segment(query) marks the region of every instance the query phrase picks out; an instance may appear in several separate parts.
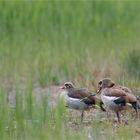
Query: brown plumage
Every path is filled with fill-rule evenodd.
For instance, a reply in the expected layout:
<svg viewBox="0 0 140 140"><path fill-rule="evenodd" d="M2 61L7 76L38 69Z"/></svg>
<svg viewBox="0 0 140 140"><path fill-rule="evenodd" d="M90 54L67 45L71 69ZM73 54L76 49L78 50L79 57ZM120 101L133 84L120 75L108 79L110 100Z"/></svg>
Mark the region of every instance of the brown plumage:
<svg viewBox="0 0 140 140"><path fill-rule="evenodd" d="M70 82L65 82L67 83L63 83L65 84L61 87L60 88L65 90L67 93L66 93L70 99L78 99L80 104L80 102L83 102L84 103L86 107L84 108L83 109L81 116L81 121L83 118L83 113L85 109L90 108L91 108L91 106L95 105L99 105L103 111L105 111L103 107L102 106L103 103L102 103L101 99L97 96L96 95L96 94L89 91L88 89L84 88L77 88ZM75 108L77 107L72 107Z"/></svg>
<svg viewBox="0 0 140 140"><path fill-rule="evenodd" d="M140 109L140 106L138 104L137 99L129 88L122 86L115 86L115 84L111 79L107 78L104 79L98 82L98 93L101 93L101 98L106 107L107 107L112 110L116 112L118 119L119 122L120 120L119 114L118 112L123 109L123 108L127 103L131 104L134 109L135 109L136 113L137 116L137 109Z"/></svg>
<svg viewBox="0 0 140 140"><path fill-rule="evenodd" d="M117 88L121 89L127 93L133 94L132 90L127 87L119 85L120 86L114 86Z"/></svg>

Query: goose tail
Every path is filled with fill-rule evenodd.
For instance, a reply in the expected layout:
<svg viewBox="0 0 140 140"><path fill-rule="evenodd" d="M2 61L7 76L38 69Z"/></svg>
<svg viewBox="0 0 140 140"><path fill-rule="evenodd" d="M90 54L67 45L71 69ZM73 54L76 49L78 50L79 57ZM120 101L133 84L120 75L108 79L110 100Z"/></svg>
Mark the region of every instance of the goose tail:
<svg viewBox="0 0 140 140"><path fill-rule="evenodd" d="M136 103L138 102L134 102L130 104L132 105L134 109L139 109L140 111L140 104Z"/></svg>

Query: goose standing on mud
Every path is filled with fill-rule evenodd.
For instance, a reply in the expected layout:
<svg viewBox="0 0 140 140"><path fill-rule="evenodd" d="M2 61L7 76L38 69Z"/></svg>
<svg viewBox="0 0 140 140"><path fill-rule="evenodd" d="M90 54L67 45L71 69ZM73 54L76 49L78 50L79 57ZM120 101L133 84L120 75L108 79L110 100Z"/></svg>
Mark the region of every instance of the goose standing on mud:
<svg viewBox="0 0 140 140"><path fill-rule="evenodd" d="M60 88L66 91L63 93L61 93L61 96L65 98L64 99L66 103L66 107L78 110L81 110L82 111L81 116L81 121L83 120L84 110L87 110L97 105L99 105L102 110L105 111L103 107L102 106L103 103L102 102L100 98L96 96L96 94L91 92L87 89L83 88L76 88L71 82L67 82L61 87Z"/></svg>
<svg viewBox="0 0 140 140"><path fill-rule="evenodd" d="M137 110L138 109L140 109L140 105L139 105L136 97L134 96L129 88L121 86L115 86L115 84L111 79L107 78L104 79L98 82L98 90L97 92L101 94L101 99L104 104L105 108L109 109L110 110L115 111L118 119L118 122L120 122L119 110L120 111L124 109L124 106L128 105L133 107L134 108L136 112L136 116L138 115Z"/></svg>

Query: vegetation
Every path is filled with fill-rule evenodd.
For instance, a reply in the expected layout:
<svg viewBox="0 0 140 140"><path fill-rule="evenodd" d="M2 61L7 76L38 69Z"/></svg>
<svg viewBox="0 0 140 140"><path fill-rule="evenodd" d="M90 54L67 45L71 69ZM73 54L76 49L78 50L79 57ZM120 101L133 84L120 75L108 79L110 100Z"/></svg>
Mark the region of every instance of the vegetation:
<svg viewBox="0 0 140 140"><path fill-rule="evenodd" d="M62 83L65 81L72 81L78 86L84 86L89 88L95 90L97 82L101 77L112 77L117 83L126 85L130 87L135 91L139 91L140 77L139 69L140 65L139 60L139 46L140 42L139 38L140 20L140 6L139 1L117 1L113 0L105 1L101 0L85 1L62 1L54 0L52 1L0 1L0 76L0 81L1 85L0 90L0 139L7 140L11 139L15 140L42 139L79 139L83 140L93 138L98 139L102 139L103 136L106 139L112 139L114 136L112 130L112 123L109 121L102 121L101 113L97 111L97 116L92 114L91 122L87 126L84 124L79 124L78 116L68 116L69 113L65 110L64 105L62 101L58 101L56 106L50 106L48 101L50 100L49 96L42 97L41 102L38 102L34 97L34 87L48 88L53 85L57 85ZM119 126L116 133L119 139L137 139L138 134L140 133L139 127L139 122L130 121L128 126ZM11 105L8 101L8 96L13 90L15 94L15 102ZM128 112L129 121L131 117ZM139 97L138 92L134 93ZM70 125L71 122L76 124ZM72 117L71 121L68 120Z"/></svg>

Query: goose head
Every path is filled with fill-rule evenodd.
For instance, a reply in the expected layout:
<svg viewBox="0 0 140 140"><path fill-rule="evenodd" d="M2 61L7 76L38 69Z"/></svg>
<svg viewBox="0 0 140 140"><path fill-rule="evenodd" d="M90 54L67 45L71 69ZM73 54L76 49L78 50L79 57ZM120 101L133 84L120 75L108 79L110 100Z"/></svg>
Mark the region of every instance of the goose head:
<svg viewBox="0 0 140 140"><path fill-rule="evenodd" d="M59 88L62 89L69 90L75 88L73 84L71 83L73 82L66 82Z"/></svg>
<svg viewBox="0 0 140 140"><path fill-rule="evenodd" d="M98 82L97 89L97 93L100 93L101 90L105 88L110 88L114 86L116 84L109 78L105 78L103 79Z"/></svg>

